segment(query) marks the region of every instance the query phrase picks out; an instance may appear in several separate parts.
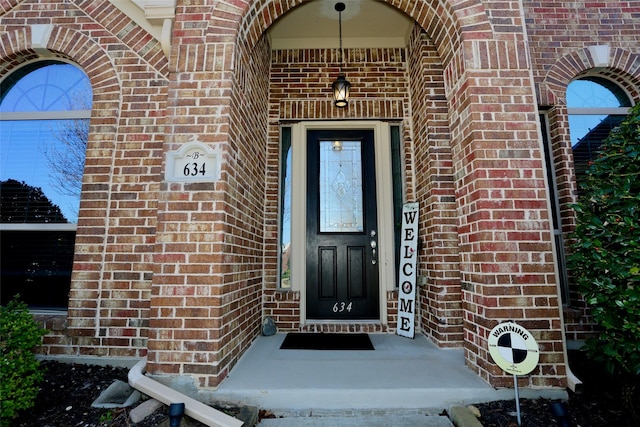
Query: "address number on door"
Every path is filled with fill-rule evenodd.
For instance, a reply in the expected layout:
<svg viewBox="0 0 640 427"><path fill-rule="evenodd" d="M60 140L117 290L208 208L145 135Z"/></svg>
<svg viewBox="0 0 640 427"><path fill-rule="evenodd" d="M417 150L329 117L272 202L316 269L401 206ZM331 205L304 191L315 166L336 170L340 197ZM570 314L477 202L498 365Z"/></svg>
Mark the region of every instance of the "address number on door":
<svg viewBox="0 0 640 427"><path fill-rule="evenodd" d="M336 302L333 306L332 311L335 313L341 313L345 311L349 313L352 309L352 302L351 302L339 301L341 302Z"/></svg>

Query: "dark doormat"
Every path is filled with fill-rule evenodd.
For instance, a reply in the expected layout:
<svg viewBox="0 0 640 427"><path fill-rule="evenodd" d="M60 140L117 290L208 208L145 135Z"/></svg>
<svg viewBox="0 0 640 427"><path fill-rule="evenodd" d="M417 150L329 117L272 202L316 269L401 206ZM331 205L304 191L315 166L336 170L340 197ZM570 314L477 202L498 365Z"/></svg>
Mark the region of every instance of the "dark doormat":
<svg viewBox="0 0 640 427"><path fill-rule="evenodd" d="M302 350L374 350L374 348L368 334L361 333L357 334L343 333L288 333L279 349Z"/></svg>

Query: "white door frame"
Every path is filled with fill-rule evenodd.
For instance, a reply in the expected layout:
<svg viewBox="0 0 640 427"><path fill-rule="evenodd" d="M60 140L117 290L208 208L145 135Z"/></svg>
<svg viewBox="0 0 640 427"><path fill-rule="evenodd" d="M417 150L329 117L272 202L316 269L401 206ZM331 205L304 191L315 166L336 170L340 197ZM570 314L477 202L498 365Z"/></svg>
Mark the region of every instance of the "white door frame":
<svg viewBox="0 0 640 427"><path fill-rule="evenodd" d="M306 199L307 130L337 129L370 129L374 132L378 233L378 245L380 320L381 324L387 324L387 292L395 289L395 268L392 182L390 128L389 123L378 121L309 121L296 123L292 127L292 211L291 256L291 290L300 292L300 324L319 323L323 321L307 321L306 314ZM331 323L363 323L358 321L338 321L332 320Z"/></svg>

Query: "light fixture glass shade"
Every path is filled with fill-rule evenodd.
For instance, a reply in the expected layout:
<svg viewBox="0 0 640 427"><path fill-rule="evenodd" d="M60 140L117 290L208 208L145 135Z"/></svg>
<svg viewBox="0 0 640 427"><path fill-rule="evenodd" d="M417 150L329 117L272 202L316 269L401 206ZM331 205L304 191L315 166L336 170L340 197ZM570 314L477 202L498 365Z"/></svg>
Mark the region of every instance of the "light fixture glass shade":
<svg viewBox="0 0 640 427"><path fill-rule="evenodd" d="M351 85L349 81L347 81L344 74L339 74L337 79L333 83L332 85L334 97L334 103L336 107L342 108L348 105L349 93Z"/></svg>

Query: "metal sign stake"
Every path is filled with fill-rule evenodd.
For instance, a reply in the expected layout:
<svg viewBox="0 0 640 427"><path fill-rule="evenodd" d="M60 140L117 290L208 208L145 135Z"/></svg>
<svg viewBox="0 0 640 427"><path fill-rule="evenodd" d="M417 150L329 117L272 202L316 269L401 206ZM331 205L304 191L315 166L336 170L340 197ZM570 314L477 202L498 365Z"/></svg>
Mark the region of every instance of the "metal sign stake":
<svg viewBox="0 0 640 427"><path fill-rule="evenodd" d="M515 396L516 407L517 423L519 427L521 426L521 415L519 397L518 383L517 379L517 375L513 375L514 380L514 384Z"/></svg>
<svg viewBox="0 0 640 427"><path fill-rule="evenodd" d="M513 374L516 406L516 411L518 427L521 427L521 416L517 375L526 375L533 371L537 365L539 360L539 352L538 345L531 333L524 328L512 321L497 324L490 332L488 338L488 346L489 352L495 363L506 372Z"/></svg>

